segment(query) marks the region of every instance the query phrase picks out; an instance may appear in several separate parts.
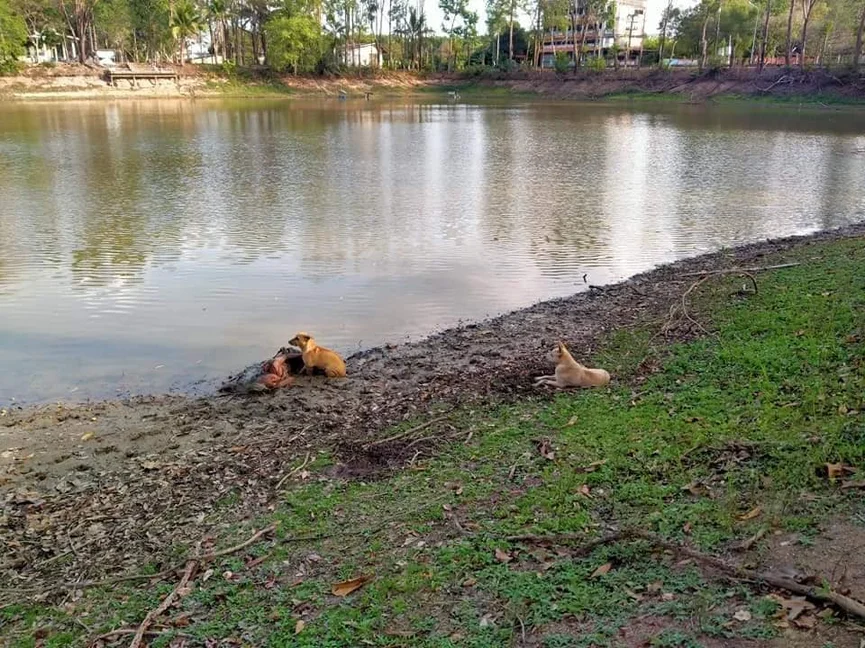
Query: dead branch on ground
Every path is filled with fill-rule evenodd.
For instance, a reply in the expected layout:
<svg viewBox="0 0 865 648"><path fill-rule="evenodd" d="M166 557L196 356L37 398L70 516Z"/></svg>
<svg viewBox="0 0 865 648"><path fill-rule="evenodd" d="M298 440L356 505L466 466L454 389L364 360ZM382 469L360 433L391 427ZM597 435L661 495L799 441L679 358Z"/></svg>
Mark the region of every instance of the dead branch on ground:
<svg viewBox="0 0 865 648"><path fill-rule="evenodd" d="M171 593L168 594L158 606L147 614L135 634L129 648L141 648L145 634L154 620L166 611L190 581L198 567L198 561L193 559L188 561L185 570L181 579Z"/></svg>
<svg viewBox="0 0 865 648"><path fill-rule="evenodd" d="M308 465L310 458L310 453L307 453L305 459L301 464L290 471L284 476L282 477L276 485L275 490L279 490L284 483L292 476L304 468Z"/></svg>
<svg viewBox="0 0 865 648"><path fill-rule="evenodd" d="M694 277L706 275L732 274L741 273L753 273L781 269L800 266L802 263L788 263L769 266L741 268L734 268L715 270L705 270L685 273L676 276L679 277Z"/></svg>
<svg viewBox="0 0 865 648"><path fill-rule="evenodd" d="M717 557L671 542L664 540L653 534L636 529L629 529L611 533L586 543L585 537L578 534L538 535L511 536L506 539L516 542L525 542L555 544L565 544L573 542L583 542L577 549L579 555L586 555L600 546L626 540L637 539L646 541L656 547L684 556L737 580L760 583L823 603L829 603L853 616L865 619L865 604L827 588L809 586L787 578L731 564Z"/></svg>
<svg viewBox="0 0 865 648"><path fill-rule="evenodd" d="M364 450L374 447L392 442L412 435L433 425L447 419L450 415L450 411L449 413L432 419L422 424L413 427L387 438L373 441L368 443L363 446Z"/></svg>

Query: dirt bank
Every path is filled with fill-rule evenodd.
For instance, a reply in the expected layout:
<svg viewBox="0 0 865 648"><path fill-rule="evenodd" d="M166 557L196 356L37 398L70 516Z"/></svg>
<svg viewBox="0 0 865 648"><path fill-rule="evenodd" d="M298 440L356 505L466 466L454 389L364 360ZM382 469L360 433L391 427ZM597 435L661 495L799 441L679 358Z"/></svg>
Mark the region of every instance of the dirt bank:
<svg viewBox="0 0 865 648"><path fill-rule="evenodd" d="M295 387L272 395L197 398L157 397L126 401L5 411L0 418L0 540L7 548L0 566L3 581L13 588L39 587L83 576L56 558L74 550L89 566L86 578L96 578L164 557L169 547L215 531L225 524L265 510L273 500L275 484L303 458L330 457L332 476L363 477L405 464L415 451L398 442L363 449L364 444L394 425L441 410L520 399L548 397L532 388L532 376L549 371L549 350L556 339L567 340L578 357L591 356L601 335L615 329L654 321L658 327L695 278L682 275L699 270L760 264L760 257L814 241L865 235L864 224L827 233L760 243L674 263L619 284L544 303L477 324L438 333L421 342L366 351L348 358L350 378L341 382L301 377ZM687 327L670 333L685 337L691 334Z"/></svg>
<svg viewBox="0 0 865 648"><path fill-rule="evenodd" d="M362 97L370 93L373 98L435 93L457 90L471 96L514 94L574 100L599 99L612 96L667 97L680 101L699 102L726 97L747 97L782 101L801 100L819 104L823 102L857 103L865 100L865 75L850 72L832 73L821 70L803 72L770 67L764 70L738 69L702 74L690 69L665 70L633 69L609 70L603 73L582 71L560 76L550 71L521 71L508 73L486 70L477 75L449 74L422 75L408 72L381 72L339 76L272 76L261 72L226 75L215 69L189 65L178 69L180 80L142 81L134 85L126 81L118 81L118 87L109 84L104 70L76 65L50 67L32 67L15 77L0 77L0 96L22 100L39 99L95 99L248 96L279 96Z"/></svg>
<svg viewBox="0 0 865 648"><path fill-rule="evenodd" d="M722 70L714 73L701 74L691 69L661 70L610 70L601 74L586 71L563 75L533 72L480 76L468 83L478 88L498 89L565 99L597 99L620 95L671 97L685 101L698 102L724 97L744 97L780 100L807 99L856 103L865 100L865 75L852 73L836 74L821 70L803 72L786 70L781 68L767 68L761 72L753 69Z"/></svg>

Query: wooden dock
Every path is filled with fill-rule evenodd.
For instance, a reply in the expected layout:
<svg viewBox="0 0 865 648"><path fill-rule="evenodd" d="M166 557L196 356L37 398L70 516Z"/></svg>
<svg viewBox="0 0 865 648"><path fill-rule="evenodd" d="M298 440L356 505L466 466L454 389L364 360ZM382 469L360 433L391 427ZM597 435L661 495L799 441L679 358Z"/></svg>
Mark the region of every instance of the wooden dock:
<svg viewBox="0 0 865 648"><path fill-rule="evenodd" d="M162 70L149 66L143 66L132 63L128 63L125 67L112 69L108 70L108 78L109 82L116 87L118 80L130 80L134 88L140 80L152 80L167 79L179 81L179 74L173 70Z"/></svg>

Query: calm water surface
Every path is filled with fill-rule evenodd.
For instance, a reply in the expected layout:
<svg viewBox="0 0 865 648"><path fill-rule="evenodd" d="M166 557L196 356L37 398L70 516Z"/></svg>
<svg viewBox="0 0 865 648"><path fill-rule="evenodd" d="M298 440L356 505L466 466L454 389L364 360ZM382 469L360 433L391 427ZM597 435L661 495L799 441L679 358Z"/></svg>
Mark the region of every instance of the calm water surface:
<svg viewBox="0 0 865 648"><path fill-rule="evenodd" d="M300 328L343 352L419 336L462 319L477 319L583 289L583 273L591 283L611 282L664 262L733 244L833 227L865 219L865 113L804 113L684 106L643 109L577 104L442 105L332 102L132 102L0 105L0 403L69 400L189 388L192 381L216 379L269 355Z"/></svg>

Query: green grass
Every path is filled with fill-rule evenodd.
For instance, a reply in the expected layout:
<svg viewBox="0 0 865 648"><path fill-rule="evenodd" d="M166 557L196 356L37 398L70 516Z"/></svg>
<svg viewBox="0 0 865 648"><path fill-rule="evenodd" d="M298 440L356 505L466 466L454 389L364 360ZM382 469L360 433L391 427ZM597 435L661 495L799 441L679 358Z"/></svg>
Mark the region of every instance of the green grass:
<svg viewBox="0 0 865 648"><path fill-rule="evenodd" d="M209 638L236 638L249 645L294 646L507 646L525 630L545 646L614 646L620 629L646 616L664 621L650 638L651 646L699 646L702 638L773 637L775 604L743 586L707 579L694 565L683 566L641 542L612 544L580 558L565 546L537 546L504 540L509 535L528 533L597 533L604 525L637 526L717 554L763 527L799 533L805 545L829 519L864 519L862 502L832 486L819 470L829 461L865 468L865 243L860 239L801 247L764 262L801 261L801 266L760 274L757 295L735 295L742 280L726 276L705 283L690 305L715 333L685 344L658 345L658 321L621 329L610 335L594 360L618 377L613 387L455 414L451 421L459 435L441 454L378 481L335 481L321 475L332 459L321 454L310 467L310 478L296 483L271 516L256 523L280 522L276 540L252 546L247 557L267 556L256 568L246 570L242 553L225 559L168 617L186 619L176 629L197 646ZM0 611L0 628L12 646L33 646L42 635L46 646L80 645L91 635L138 622L173 586L167 582L151 589L93 590L63 608L21 605ZM329 595L331 583L361 574L375 575L372 582L343 600ZM553 461L540 456L534 440L548 438L555 453ZM752 621L731 624L732 614L743 607L752 613ZM610 573L592 579L594 569L610 561ZM170 630L151 645L167 647L173 635ZM744 522L741 515L759 506L762 514ZM657 372L642 376L638 366L657 365ZM497 548L514 558L506 563L496 559ZM237 528L235 541L251 532ZM307 625L295 635L299 618ZM326 536L309 542L297 537Z"/></svg>

